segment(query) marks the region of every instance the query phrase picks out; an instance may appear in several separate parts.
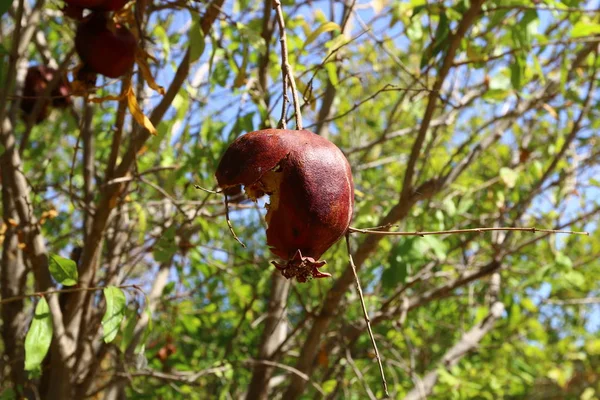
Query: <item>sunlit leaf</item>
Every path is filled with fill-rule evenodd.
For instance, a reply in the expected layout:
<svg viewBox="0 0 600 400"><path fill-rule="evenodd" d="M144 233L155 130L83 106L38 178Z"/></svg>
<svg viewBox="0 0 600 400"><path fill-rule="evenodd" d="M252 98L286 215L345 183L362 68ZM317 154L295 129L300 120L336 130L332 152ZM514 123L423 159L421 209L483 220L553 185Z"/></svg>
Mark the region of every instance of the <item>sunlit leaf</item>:
<svg viewBox="0 0 600 400"><path fill-rule="evenodd" d="M109 286L103 290L106 304L106 310L102 320L104 342L108 343L112 342L115 338L118 332L126 310L126 298L124 293L121 289L114 286Z"/></svg>
<svg viewBox="0 0 600 400"><path fill-rule="evenodd" d="M594 35L600 33L600 24L583 21L578 21L573 27L571 31L570 36L574 38L584 37Z"/></svg>
<svg viewBox="0 0 600 400"><path fill-rule="evenodd" d="M140 49L137 50L136 57L136 61L142 75L144 79L151 88L156 91L162 95L164 95L165 91L163 87L157 84L153 77L147 62L147 53Z"/></svg>
<svg viewBox="0 0 600 400"><path fill-rule="evenodd" d="M421 60L420 67L422 69L429 64L430 60L435 59L438 54L443 51L447 48L447 42L449 37L450 31L448 16L444 13L440 13L439 20L433 42L423 53Z"/></svg>
<svg viewBox="0 0 600 400"><path fill-rule="evenodd" d="M78 278L78 271L76 263L72 259L67 259L55 254L49 254L49 269L52 276L56 281L66 286L72 286L77 284Z"/></svg>
<svg viewBox="0 0 600 400"><path fill-rule="evenodd" d="M138 104L133 88L130 87L127 93L128 106L131 113L134 118L138 123L149 131L153 135L157 135L157 131L152 123L146 115L144 115Z"/></svg>
<svg viewBox="0 0 600 400"><path fill-rule="evenodd" d="M35 310L34 316L25 340L25 370L30 371L38 369L45 357L49 349L51 343L53 332L52 317L46 299L42 296L39 300Z"/></svg>
<svg viewBox="0 0 600 400"><path fill-rule="evenodd" d="M506 167L502 167L499 172L500 176L501 179L508 188L513 188L515 185L518 177L518 173L514 170Z"/></svg>
<svg viewBox="0 0 600 400"><path fill-rule="evenodd" d="M306 48L310 44L316 40L321 34L332 31L336 30L341 31L340 27L337 23L329 21L322 24L307 37L303 45L302 49Z"/></svg>
<svg viewBox="0 0 600 400"><path fill-rule="evenodd" d="M203 32L202 32L199 19L194 15L192 25L189 29L188 34L190 54L190 63L197 61L203 53L205 48L205 40Z"/></svg>

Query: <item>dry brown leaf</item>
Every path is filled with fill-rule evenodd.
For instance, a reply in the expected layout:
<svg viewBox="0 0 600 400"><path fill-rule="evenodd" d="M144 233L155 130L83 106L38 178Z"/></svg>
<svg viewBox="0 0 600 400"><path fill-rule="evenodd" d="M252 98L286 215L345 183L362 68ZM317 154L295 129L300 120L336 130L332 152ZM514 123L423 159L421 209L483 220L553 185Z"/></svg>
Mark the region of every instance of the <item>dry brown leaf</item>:
<svg viewBox="0 0 600 400"><path fill-rule="evenodd" d="M142 126L149 131L150 134L156 136L157 134L156 128L154 126L147 116L143 113L138 103L134 91L130 86L127 94L128 107L134 119Z"/></svg>
<svg viewBox="0 0 600 400"><path fill-rule="evenodd" d="M143 77L150 87L162 95L164 95L165 91L163 87L157 84L152 75L148 64L146 59L150 56L146 52L140 49L136 54L136 61L139 67Z"/></svg>
<svg viewBox="0 0 600 400"><path fill-rule="evenodd" d="M100 97L96 97L88 98L87 101L93 103L102 103L108 101L119 101L123 100L126 96L111 95L107 95L109 96Z"/></svg>

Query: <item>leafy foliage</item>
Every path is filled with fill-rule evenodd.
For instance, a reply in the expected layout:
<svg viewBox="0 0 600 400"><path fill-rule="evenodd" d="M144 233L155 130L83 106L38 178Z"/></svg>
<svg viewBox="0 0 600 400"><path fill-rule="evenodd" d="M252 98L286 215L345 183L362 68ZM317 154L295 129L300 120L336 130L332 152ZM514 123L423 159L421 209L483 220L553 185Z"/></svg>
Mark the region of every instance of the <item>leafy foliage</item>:
<svg viewBox="0 0 600 400"><path fill-rule="evenodd" d="M229 142L245 132L278 125L282 96L279 32L274 11L263 2L216 0L209 2L147 2L147 9L131 7L131 20L138 24L151 75L166 92L153 91L136 66L131 80L98 78L95 98L110 96L119 99L86 104L79 96L67 110L53 109L42 123L29 126L18 108L23 66L54 62L70 77L78 61L71 53L75 22L59 13L59 2L27 2L24 20L37 34L14 36L18 1L3 15L0 73L2 204L2 336L0 350L9 362L0 367L0 399L29 387L78 399L96 392L135 399L150 398L382 398L383 389L351 275L344 243L335 244L324 256L331 279L285 283L268 262L273 258L265 244L263 199L256 206L242 194L230 198L230 217L245 250L232 238L226 224L222 197L194 189L194 184L214 189L214 171ZM516 232L468 233L441 236L387 237L352 235L352 246L392 398L411 398L428 376L436 377L427 398L595 399L600 397L600 311L598 307L600 263L599 190L598 12L586 1L488 1L475 11L477 0L438 3L378 1L369 2L283 1L290 62L299 88L305 127L330 139L344 151L352 166L356 189L353 227L393 225L390 229L417 231L512 226L588 231L590 236ZM53 283L74 287L57 295L66 336L75 340L78 375L68 370L57 340L52 342L52 317L44 297L33 307L31 293L55 290ZM478 340L462 354L454 346L491 318L495 320ZM51 371L71 377L57 387ZM495 318L493 305L502 303L505 311ZM19 57L8 57L20 43ZM39 24L30 16L39 10ZM154 137L143 126L157 129Z"/></svg>

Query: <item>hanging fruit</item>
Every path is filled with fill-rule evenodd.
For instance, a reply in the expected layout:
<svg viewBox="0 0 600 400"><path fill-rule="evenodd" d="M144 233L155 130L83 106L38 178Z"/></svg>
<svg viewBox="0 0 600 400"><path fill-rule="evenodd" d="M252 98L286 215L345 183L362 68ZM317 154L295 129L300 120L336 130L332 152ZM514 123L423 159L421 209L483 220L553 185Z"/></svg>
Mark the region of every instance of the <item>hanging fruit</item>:
<svg viewBox="0 0 600 400"><path fill-rule="evenodd" d="M117 78L128 72L134 66L137 47L137 41L134 35L124 26L114 22L102 13L93 13L81 22L78 27L75 39L76 50L87 70L92 71L110 78Z"/></svg>
<svg viewBox="0 0 600 400"><path fill-rule="evenodd" d="M286 278L295 278L302 283L308 279L331 276L318 270L327 262L318 260L322 254L346 233L352 216L354 200L353 180L349 163L339 148L323 137L306 130L289 130L267 129L242 135L230 145L220 162L216 174L218 184L224 190L243 184L248 197L255 200L267 193L271 198L267 207L266 221L268 225L266 236L271 252L282 258L283 262L272 262Z"/></svg>
<svg viewBox="0 0 600 400"><path fill-rule="evenodd" d="M36 101L42 96L48 85L52 82L58 71L50 67L41 65L36 65L28 68L24 84L20 107L26 117L33 111ZM58 108L65 108L71 103L70 94L70 88L67 80L60 77L55 87L50 93L50 98L44 100L36 119L36 123L40 123L47 117L50 106Z"/></svg>

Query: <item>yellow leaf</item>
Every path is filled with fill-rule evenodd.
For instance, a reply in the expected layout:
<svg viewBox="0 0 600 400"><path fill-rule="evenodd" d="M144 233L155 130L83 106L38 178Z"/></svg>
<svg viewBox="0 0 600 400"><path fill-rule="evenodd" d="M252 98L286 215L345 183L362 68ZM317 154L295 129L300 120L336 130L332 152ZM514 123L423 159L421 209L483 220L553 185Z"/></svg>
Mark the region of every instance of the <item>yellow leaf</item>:
<svg viewBox="0 0 600 400"><path fill-rule="evenodd" d="M151 135L157 135L157 131L151 121L143 113L139 106L134 92L132 88L130 87L127 93L128 107L134 119L142 126L148 130Z"/></svg>
<svg viewBox="0 0 600 400"><path fill-rule="evenodd" d="M143 77L150 87L162 95L164 95L165 91L163 87L157 84L152 75L149 66L147 62L147 58L151 58L147 53L140 49L136 54L136 61L139 67Z"/></svg>
<svg viewBox="0 0 600 400"><path fill-rule="evenodd" d="M320 26L308 36L302 48L302 50L317 39L319 35L323 33L328 32L335 30L341 30L340 26L337 23L329 21L331 22L326 22L324 23Z"/></svg>

